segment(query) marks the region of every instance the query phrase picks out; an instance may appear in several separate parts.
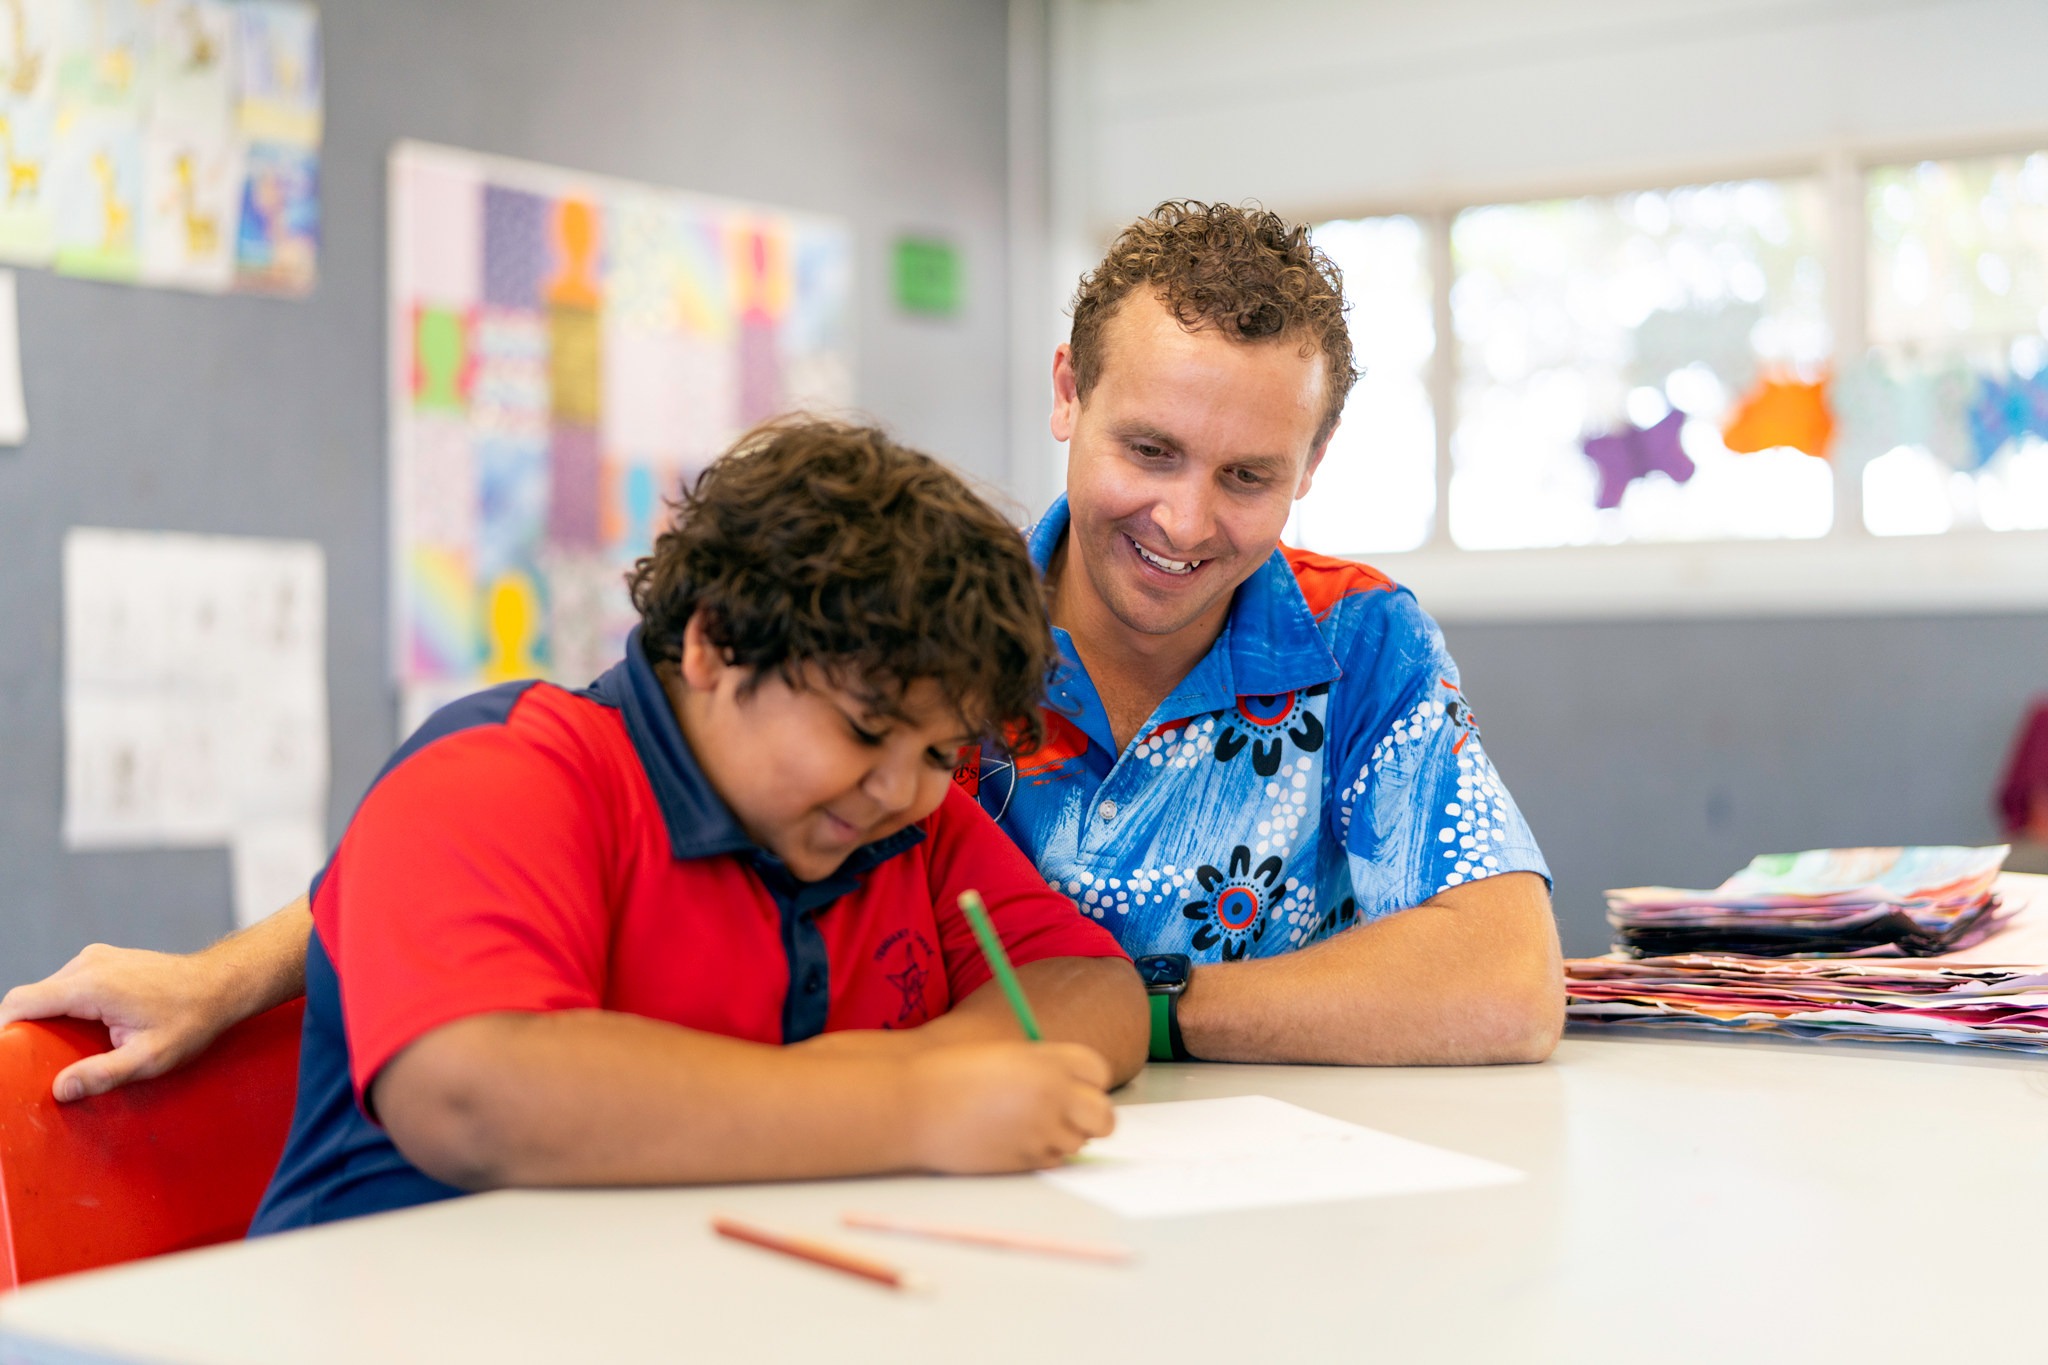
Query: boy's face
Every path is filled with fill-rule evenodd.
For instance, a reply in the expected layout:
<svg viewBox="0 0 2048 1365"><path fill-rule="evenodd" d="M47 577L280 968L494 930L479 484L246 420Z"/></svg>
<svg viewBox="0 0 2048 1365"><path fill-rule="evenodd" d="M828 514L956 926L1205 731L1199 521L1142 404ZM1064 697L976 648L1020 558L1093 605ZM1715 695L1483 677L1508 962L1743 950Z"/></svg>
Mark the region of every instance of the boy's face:
<svg viewBox="0 0 2048 1365"><path fill-rule="evenodd" d="M752 671L727 662L693 619L687 624L682 661L660 673L692 751L708 780L754 842L777 855L797 878L810 882L829 876L860 846L886 837L932 814L945 797L959 749L973 739L936 681L915 680L886 714L874 712L871 701L832 683L821 668L809 668L804 688L795 688L769 672L750 693L743 688Z"/></svg>
<svg viewBox="0 0 2048 1365"><path fill-rule="evenodd" d="M1244 343L1212 327L1190 331L1156 298L1140 291L1126 298L1102 331L1102 360L1095 387L1081 400L1067 345L1056 353L1053 435L1069 443L1067 494L1072 521L1059 591L1063 604L1070 590L1094 599L1128 632L1156 637L1191 631L1214 634L1237 587L1271 556L1295 499L1306 494L1327 442L1315 442L1325 408L1325 363L1321 354L1302 355L1299 335Z"/></svg>

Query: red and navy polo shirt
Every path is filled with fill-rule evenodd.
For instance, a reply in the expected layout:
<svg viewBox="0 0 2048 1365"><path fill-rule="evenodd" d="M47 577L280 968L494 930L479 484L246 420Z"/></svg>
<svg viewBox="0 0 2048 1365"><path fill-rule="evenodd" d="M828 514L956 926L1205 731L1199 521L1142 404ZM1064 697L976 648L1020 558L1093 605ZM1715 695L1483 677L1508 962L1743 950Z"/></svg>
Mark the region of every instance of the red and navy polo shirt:
<svg viewBox="0 0 2048 1365"><path fill-rule="evenodd" d="M1112 935L1076 913L966 794L953 787L928 819L855 851L833 877L805 884L747 836L695 763L635 631L623 661L581 693L534 682L507 684L443 708L397 752L373 785L315 886L298 1099L287 1147L250 1231L258 1234L460 1195L412 1166L362 1108L369 1082L407 1045L436 1028L477 1013L606 1008L757 1043L796 1042L833 1029L916 1027L986 982L990 973L956 902L961 890L978 888L1015 961L1122 955Z"/></svg>

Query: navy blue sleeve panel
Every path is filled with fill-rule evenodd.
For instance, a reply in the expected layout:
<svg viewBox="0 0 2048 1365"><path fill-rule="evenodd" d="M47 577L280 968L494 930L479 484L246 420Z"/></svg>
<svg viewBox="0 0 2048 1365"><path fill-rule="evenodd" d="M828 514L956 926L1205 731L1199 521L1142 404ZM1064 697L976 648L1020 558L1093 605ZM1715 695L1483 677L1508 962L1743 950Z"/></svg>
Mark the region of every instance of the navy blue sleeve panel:
<svg viewBox="0 0 2048 1365"><path fill-rule="evenodd" d="M354 1103L348 1045L343 1024L339 980L317 933L309 941L306 965L306 997L297 1099L291 1129L279 1164L248 1232L251 1237L455 1197L466 1192L427 1176L403 1157L387 1135L364 1116Z"/></svg>

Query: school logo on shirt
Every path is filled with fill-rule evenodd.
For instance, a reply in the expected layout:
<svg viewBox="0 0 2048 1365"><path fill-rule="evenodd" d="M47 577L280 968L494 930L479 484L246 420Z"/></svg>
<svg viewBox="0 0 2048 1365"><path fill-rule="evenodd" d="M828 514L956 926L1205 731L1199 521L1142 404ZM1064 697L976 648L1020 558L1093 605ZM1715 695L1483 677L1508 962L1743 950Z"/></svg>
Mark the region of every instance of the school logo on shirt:
<svg viewBox="0 0 2048 1365"><path fill-rule="evenodd" d="M887 937L873 954L873 961L884 965L897 964L900 970L884 973L885 979L901 993L901 1007L895 1021L883 1025L888 1028L911 1026L915 1015L923 1016L913 1022L922 1023L931 1016L924 997L932 965L937 955L929 941L918 931L901 929Z"/></svg>
<svg viewBox="0 0 2048 1365"><path fill-rule="evenodd" d="M1327 738L1321 718L1310 706L1310 699L1328 694L1328 682L1299 691L1270 696L1240 696L1234 709L1216 713L1221 726L1213 750L1217 763L1229 764L1249 747L1251 767L1260 777L1270 777L1279 771L1287 739L1303 754L1318 752Z"/></svg>
<svg viewBox="0 0 2048 1365"><path fill-rule="evenodd" d="M1196 879L1206 898L1184 904L1182 914L1199 925L1192 938L1192 947L1203 952L1221 942L1222 961L1241 960L1266 933L1268 904L1285 864L1280 856L1269 856L1253 869L1250 849L1241 843L1231 851L1227 873L1207 864L1197 868Z"/></svg>

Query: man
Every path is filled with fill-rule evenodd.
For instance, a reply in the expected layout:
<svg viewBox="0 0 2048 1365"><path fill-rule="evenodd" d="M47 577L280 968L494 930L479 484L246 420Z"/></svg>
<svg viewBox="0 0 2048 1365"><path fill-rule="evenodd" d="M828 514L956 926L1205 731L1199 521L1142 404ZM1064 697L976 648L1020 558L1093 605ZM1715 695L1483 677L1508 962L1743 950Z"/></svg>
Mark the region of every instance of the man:
<svg viewBox="0 0 2048 1365"><path fill-rule="evenodd" d="M1440 633L1407 592L1363 566L1277 547L1292 502L1308 492L1355 378L1339 274L1296 227L1264 212L1178 201L1131 225L1079 289L1071 340L1055 352L1053 434L1069 444L1068 492L1031 534L1065 668L1053 681L1048 748L1013 770L986 761L961 775L1045 874L1134 954L1182 954L1193 964L1162 963L1163 1054L1214 1060L1391 1064L1518 1062L1546 1058L1563 1027L1562 967L1542 856L1485 754ZM0 1002L0 1021L62 1013L107 1019L118 1048L59 1075L57 1097L73 1098L168 1069L200 1051L226 1024L301 990L308 919L298 907L189 959L92 946L48 981L18 988Z"/></svg>

